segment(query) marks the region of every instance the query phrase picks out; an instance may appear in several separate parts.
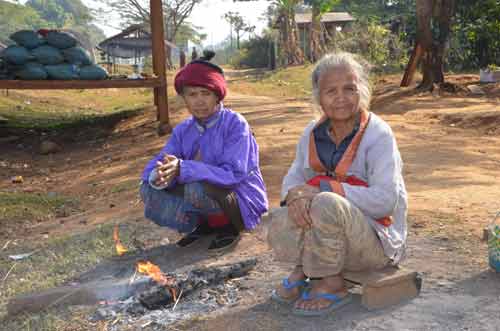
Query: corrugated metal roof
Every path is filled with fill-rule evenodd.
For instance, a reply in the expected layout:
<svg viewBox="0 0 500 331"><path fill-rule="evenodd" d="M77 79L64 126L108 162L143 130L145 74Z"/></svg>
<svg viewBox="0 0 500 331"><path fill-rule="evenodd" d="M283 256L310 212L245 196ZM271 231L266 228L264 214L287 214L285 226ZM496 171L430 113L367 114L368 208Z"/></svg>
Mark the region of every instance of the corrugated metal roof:
<svg viewBox="0 0 500 331"><path fill-rule="evenodd" d="M355 21L355 20L349 13L345 12L328 12L323 14L321 18L321 22L325 23L326 22L346 22ZM305 13L301 14L297 14L295 15L295 19L297 24L304 24L311 23L312 18L312 14L310 13Z"/></svg>

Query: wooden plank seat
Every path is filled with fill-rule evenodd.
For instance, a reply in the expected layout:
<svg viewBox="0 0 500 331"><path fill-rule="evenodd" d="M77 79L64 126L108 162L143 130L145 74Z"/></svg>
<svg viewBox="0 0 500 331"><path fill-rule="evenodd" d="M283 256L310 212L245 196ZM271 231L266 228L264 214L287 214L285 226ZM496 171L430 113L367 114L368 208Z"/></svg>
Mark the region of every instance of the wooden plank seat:
<svg viewBox="0 0 500 331"><path fill-rule="evenodd" d="M398 267L387 267L381 270L365 272L344 272L344 280L352 286L357 285L361 287L362 293L362 305L370 310L382 308L416 297L420 292L422 281L420 274L418 272Z"/></svg>
<svg viewBox="0 0 500 331"><path fill-rule="evenodd" d="M158 78L149 78L145 79L118 79L96 80L0 80L0 89L41 89L39 90L48 89L90 89L113 88L137 88L141 87L150 88L161 87L162 81Z"/></svg>

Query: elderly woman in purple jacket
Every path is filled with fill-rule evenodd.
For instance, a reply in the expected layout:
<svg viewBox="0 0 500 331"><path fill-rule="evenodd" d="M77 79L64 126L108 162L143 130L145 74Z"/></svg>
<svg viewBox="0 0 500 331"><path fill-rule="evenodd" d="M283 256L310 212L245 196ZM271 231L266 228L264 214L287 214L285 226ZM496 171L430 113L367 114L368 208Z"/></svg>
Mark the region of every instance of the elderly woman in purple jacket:
<svg viewBox="0 0 500 331"><path fill-rule="evenodd" d="M192 116L175 127L172 134L161 152L148 163L142 175L141 196L145 205L145 216L161 226L166 226L186 234L177 244L182 247L188 246L205 235L216 235L208 248L213 251L224 250L234 246L240 238L240 232L245 229L253 229L260 221L261 215L267 211L268 203L264 184L259 167L258 146L245 119L239 114L224 106L222 102L226 94L226 84L222 69L209 61L210 55L199 60L193 61L182 69L175 78L175 89L183 98Z"/></svg>

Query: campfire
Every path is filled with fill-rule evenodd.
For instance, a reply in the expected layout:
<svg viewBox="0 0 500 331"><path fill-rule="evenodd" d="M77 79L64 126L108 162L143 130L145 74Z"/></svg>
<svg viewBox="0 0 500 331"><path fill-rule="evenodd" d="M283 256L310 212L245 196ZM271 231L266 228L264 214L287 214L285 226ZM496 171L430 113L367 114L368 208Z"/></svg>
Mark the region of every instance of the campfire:
<svg viewBox="0 0 500 331"><path fill-rule="evenodd" d="M130 282L143 284L127 298L116 301L108 302L103 301L92 317L92 321L107 320L117 325L115 330L120 330L120 325L139 323L143 326L153 324L158 325L158 330L178 321L214 311L219 309L237 304L239 297L240 286L238 278L245 276L255 267L257 259L250 259L230 264L192 269L187 268L173 275L163 273L159 266L149 261L138 261L136 273L149 276L150 280L133 276Z"/></svg>
<svg viewBox="0 0 500 331"><path fill-rule="evenodd" d="M49 307L99 304L99 307L91 317L91 321L111 321L109 331L119 331L125 325L129 326L138 323L142 326L153 324L159 326L153 330L162 330L167 326L178 321L205 314L237 304L240 298L240 290L247 288L239 278L246 276L257 265L257 259L253 258L232 262L228 264L204 266L188 264L175 269L175 274L162 272L161 267L161 257L153 262L144 259L144 251L134 256L132 251L125 257L112 262L124 263L119 272L110 277L97 280L70 284L34 293L21 295L10 300L6 309L11 317L22 313L43 311ZM117 225L113 233L117 254L123 254L128 251L120 242ZM171 255L190 254L187 251L170 244L163 250L171 250Z"/></svg>
<svg viewBox="0 0 500 331"><path fill-rule="evenodd" d="M148 260L140 260L135 263L135 270L128 283L131 288L138 288L125 299L110 301L101 301L98 309L92 319L97 320L116 320L120 316L121 322L129 324L135 320L147 321L165 326L178 320L209 312L227 305L235 304L238 299L238 281L234 279L247 275L249 271L253 269L257 262L255 258L231 264L194 269L188 268L183 272L176 273L175 275L163 272L160 266ZM121 256L129 251L120 241L118 225L115 225L113 233L113 237L117 254Z"/></svg>

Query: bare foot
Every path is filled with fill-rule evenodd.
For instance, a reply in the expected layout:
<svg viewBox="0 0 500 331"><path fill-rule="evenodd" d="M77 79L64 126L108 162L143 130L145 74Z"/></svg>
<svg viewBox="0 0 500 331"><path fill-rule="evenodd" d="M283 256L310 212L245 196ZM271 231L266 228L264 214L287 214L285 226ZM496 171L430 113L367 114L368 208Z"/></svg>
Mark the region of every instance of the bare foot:
<svg viewBox="0 0 500 331"><path fill-rule="evenodd" d="M337 276L332 276L317 280L312 281L312 287L308 294L313 297L317 294L334 294L341 298L345 297L348 293L347 289L344 286L343 277ZM295 308L303 310L320 310L325 308L331 305L332 301L324 298L318 298L316 299L307 300L299 299L295 304Z"/></svg>
<svg viewBox="0 0 500 331"><path fill-rule="evenodd" d="M291 289L287 289L283 287L283 284L280 284L276 289L276 293L282 298L286 300L293 300L300 297L300 292L301 288L299 287L295 287ZM293 283L298 281L303 280L306 278L305 274L303 273L302 266L296 266L296 267L293 272L292 272L288 278L289 283Z"/></svg>

